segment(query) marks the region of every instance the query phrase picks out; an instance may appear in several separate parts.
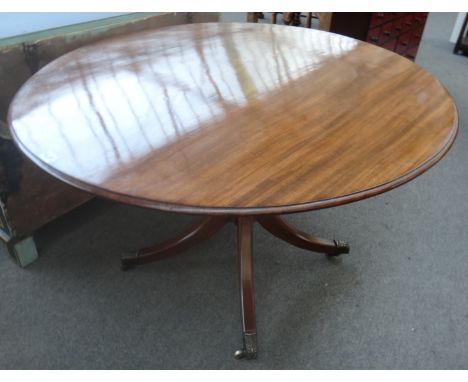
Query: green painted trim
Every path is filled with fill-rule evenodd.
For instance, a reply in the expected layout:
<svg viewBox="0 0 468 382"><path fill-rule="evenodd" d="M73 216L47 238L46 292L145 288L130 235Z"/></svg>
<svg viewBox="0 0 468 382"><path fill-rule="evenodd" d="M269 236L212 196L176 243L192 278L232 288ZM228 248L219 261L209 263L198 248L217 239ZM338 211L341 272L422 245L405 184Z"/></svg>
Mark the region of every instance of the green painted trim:
<svg viewBox="0 0 468 382"><path fill-rule="evenodd" d="M33 262L39 257L36 246L32 237L29 237L15 244L13 247L14 254L18 262L21 267L25 267Z"/></svg>
<svg viewBox="0 0 468 382"><path fill-rule="evenodd" d="M38 41L57 36L64 35L90 32L94 33L110 29L125 23L158 15L171 14L167 12L140 12L136 13L131 13L124 15L115 16L61 27L53 28L41 31L20 35L0 39L0 48L25 43L34 43Z"/></svg>

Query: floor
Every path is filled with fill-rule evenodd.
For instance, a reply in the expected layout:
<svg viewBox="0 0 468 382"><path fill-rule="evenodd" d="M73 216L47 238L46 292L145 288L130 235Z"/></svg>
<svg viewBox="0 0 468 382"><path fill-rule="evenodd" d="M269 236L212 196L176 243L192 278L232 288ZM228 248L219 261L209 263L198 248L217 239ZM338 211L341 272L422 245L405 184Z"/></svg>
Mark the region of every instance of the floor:
<svg viewBox="0 0 468 382"><path fill-rule="evenodd" d="M417 62L438 77L452 93L459 107L461 132L451 152L433 169L405 186L371 199L331 209L289 216L288 220L303 229L328 237L351 241L351 254L335 260L299 249L273 238L258 226L255 231L255 265L259 356L255 361L235 360L232 353L241 345L240 313L236 267L234 227L228 226L210 240L177 257L124 272L119 269L119 258L124 252L176 234L192 218L120 205L98 199L38 231L37 241L41 249L41 258L26 269L20 269L6 256L0 256L0 368L79 369L121 368L144 369L467 369L468 362L468 203L466 199L468 186L468 58L452 55L452 44L448 42L456 14L430 14Z"/></svg>

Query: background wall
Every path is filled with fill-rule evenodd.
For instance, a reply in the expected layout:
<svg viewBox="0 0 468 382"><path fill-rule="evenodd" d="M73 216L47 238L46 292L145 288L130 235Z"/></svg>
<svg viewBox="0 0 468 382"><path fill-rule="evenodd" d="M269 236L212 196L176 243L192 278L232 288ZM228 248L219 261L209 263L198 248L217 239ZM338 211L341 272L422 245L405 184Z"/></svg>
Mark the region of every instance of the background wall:
<svg viewBox="0 0 468 382"><path fill-rule="evenodd" d="M61 13L63 12L51 13L47 12L41 13L28 12L8 13L2 12L0 15L0 38L15 36L27 33L35 32L41 30L49 29L94 20L121 15L125 13L109 12L94 13L90 12L79 12L75 13L67 12Z"/></svg>

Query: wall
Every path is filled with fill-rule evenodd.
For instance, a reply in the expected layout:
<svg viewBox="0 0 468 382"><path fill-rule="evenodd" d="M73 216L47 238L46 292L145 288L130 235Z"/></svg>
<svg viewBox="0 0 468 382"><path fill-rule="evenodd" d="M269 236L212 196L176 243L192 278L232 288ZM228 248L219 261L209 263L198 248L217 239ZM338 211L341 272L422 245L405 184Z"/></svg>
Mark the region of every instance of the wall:
<svg viewBox="0 0 468 382"><path fill-rule="evenodd" d="M36 12L14 12L10 13L0 13L0 39L48 29L60 27L115 16L121 15L124 13L110 12L93 13L91 12Z"/></svg>

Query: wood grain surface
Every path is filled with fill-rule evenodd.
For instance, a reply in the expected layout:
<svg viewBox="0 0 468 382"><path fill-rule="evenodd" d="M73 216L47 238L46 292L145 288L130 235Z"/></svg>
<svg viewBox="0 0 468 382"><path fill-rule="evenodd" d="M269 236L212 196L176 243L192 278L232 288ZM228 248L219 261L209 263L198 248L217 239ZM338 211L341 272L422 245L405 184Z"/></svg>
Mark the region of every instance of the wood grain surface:
<svg viewBox="0 0 468 382"><path fill-rule="evenodd" d="M284 213L328 207L361 199L393 188L417 176L437 162L449 149L455 138L458 127L457 111L452 98L438 80L419 66L389 51L349 38L321 31L276 25L208 23L176 26L104 41L70 52L40 70L18 92L9 109L9 125L17 144L36 164L62 180L92 193L130 204L175 211L205 214L253 214Z"/></svg>

